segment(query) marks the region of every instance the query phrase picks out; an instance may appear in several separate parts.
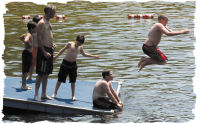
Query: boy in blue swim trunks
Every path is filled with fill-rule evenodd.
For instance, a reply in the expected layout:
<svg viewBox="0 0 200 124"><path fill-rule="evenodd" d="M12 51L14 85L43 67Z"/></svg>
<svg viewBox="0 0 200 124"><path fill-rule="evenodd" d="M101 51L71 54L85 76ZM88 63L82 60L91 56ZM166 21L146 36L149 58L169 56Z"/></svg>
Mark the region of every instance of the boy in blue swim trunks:
<svg viewBox="0 0 200 124"><path fill-rule="evenodd" d="M57 94L57 92L61 84L61 82L65 83L66 82L66 78L69 74L69 83L71 83L72 97L73 102L75 99L76 101L75 94L75 84L77 76L77 67L78 69L76 62L77 56L80 52L83 56L88 57L100 58L100 56L96 55L92 55L84 52L82 45L84 43L85 39L85 37L81 35L78 35L75 41L76 42L69 42L66 44L64 48L62 48L54 58L54 60L59 56L65 51L67 52L60 67L59 73L58 76L58 80L56 84L55 90L52 96L52 98L55 98Z"/></svg>
<svg viewBox="0 0 200 124"><path fill-rule="evenodd" d="M163 33L164 34L168 36L172 36L176 35L185 34L189 33L189 30L187 29L179 31L173 31L171 30L166 26L168 22L168 17L165 15L159 15L158 18L158 23L154 24L151 28L149 32L148 37L142 47L144 53L148 55L150 58L141 57L141 59L138 64L138 72L142 70L142 68L148 65L154 64L165 65L168 59L167 58L159 49L158 47L157 47L160 42Z"/></svg>

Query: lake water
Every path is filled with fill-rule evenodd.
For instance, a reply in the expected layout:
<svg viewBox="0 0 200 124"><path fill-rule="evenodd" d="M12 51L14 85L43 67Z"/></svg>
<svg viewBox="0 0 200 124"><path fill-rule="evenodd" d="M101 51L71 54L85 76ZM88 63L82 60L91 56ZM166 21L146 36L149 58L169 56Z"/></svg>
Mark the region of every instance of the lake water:
<svg viewBox="0 0 200 124"><path fill-rule="evenodd" d="M104 2L93 3L89 2L78 1L76 2L68 2L67 4L53 3L57 8L57 14L66 16L65 22L58 22L55 18L51 20L55 42L57 46L55 54L69 41L74 41L75 37L79 34L85 35L86 41L83 47L87 53L100 55L101 59L88 58L80 55L77 60L78 66L78 80L91 81L96 81L101 78L101 71L104 69L112 69L116 80L123 80L123 84L121 90L121 99L124 103L124 108L122 112L117 115L111 116L98 116L84 115L78 116L42 114L24 113L19 113L5 114L4 121L7 122L19 121L30 122L35 122L47 120L54 122L95 122L114 123L118 122L122 123L135 122L187 122L194 119L194 115L191 110L194 109L196 95L193 93L193 81L195 65L195 59L193 53L195 40L194 33L194 24L195 2L166 2L162 1L146 2L124 2L120 3ZM32 17L35 15L43 15L43 11L44 5L40 5L32 3L18 2L6 3L7 12L4 16L5 34L5 50L3 55L3 59L5 64L4 71L6 76L17 77L21 77L21 54L23 50L23 43L19 40L19 36L27 31L26 22L21 19L22 15L29 15ZM165 13L169 16L168 27L174 30L181 30L186 28L190 28L190 33L176 36L167 36L163 35L162 39L159 45L160 49L165 53L169 60L166 65L153 65L145 67L141 72L137 72L137 65L140 57L144 55L141 48L143 43L147 36L149 30L153 24L157 22L157 14ZM127 17L128 14L147 14L156 14L154 19L129 20ZM56 78L64 53L55 61L53 73L49 78ZM34 73L33 77L37 76Z"/></svg>

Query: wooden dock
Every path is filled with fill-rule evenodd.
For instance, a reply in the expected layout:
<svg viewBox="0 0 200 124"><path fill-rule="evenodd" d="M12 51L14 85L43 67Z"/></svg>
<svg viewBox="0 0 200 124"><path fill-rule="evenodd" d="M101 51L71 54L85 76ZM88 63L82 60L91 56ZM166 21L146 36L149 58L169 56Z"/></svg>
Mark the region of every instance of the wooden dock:
<svg viewBox="0 0 200 124"><path fill-rule="evenodd" d="M95 84L95 82L78 81L76 82L76 86L75 95L77 100L72 102L71 97L71 86L67 81L64 85L64 83L62 83L58 91L56 98L53 100L36 101L33 99L35 91L35 80L31 81L27 81L28 85L32 86L33 90L22 90L21 87L21 78L11 77L6 77L4 81L4 87L3 106L5 107L21 109L33 111L37 111L50 113L71 114L90 114L88 115L95 114L112 114L115 112L112 110L98 109L93 107L92 100L92 96L93 88ZM47 95L51 96L53 94L57 80L55 79L50 79L48 80L47 91ZM115 80L112 84L114 89L115 89L119 95L119 93L122 82L116 81L115 83ZM39 92L39 96L41 96L41 89L42 85L41 84Z"/></svg>

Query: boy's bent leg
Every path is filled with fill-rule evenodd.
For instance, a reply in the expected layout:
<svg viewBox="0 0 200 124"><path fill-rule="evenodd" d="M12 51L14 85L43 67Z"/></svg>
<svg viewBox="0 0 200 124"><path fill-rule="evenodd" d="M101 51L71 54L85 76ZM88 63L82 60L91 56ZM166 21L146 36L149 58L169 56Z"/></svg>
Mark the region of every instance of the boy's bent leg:
<svg viewBox="0 0 200 124"><path fill-rule="evenodd" d="M118 109L118 106L114 103L110 101L110 99L106 97L107 98L98 98L97 100L93 101L94 108L95 107L105 109Z"/></svg>
<svg viewBox="0 0 200 124"><path fill-rule="evenodd" d="M166 61L165 60L160 62L160 61L155 60L151 58L145 58L144 60L140 65L138 69L138 72L142 70L142 68L148 65L155 64L161 65L165 65L166 63Z"/></svg>
<svg viewBox="0 0 200 124"><path fill-rule="evenodd" d="M57 92L61 84L61 82L57 81L54 93L52 94L52 98L55 98L57 94Z"/></svg>
<svg viewBox="0 0 200 124"><path fill-rule="evenodd" d="M144 67L148 65L154 64L158 64L161 63L151 58L144 58L144 60L143 60L138 68L138 72L142 70L143 68Z"/></svg>

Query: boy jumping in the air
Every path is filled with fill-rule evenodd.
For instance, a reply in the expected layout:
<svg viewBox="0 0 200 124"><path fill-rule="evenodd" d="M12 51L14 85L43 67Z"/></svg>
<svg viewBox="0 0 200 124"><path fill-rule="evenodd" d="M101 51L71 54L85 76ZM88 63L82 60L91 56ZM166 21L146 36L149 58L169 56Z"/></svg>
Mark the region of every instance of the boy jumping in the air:
<svg viewBox="0 0 200 124"><path fill-rule="evenodd" d="M158 47L157 47L160 42L162 35L162 34L166 34L168 36L172 36L181 34L185 34L189 33L189 30L187 29L179 31L173 31L171 30L166 26L168 21L168 17L165 15L159 15L158 18L158 23L154 24L151 28L149 32L148 37L145 41L142 48L144 53L148 55L150 58L141 57L141 59L138 64L138 72L142 70L142 68L148 65L155 64L163 65L166 64L167 58L159 49Z"/></svg>

